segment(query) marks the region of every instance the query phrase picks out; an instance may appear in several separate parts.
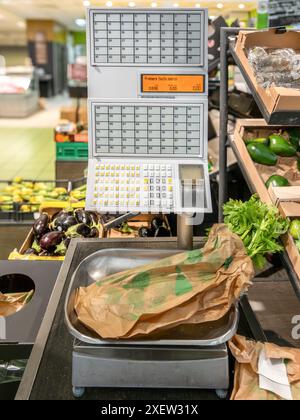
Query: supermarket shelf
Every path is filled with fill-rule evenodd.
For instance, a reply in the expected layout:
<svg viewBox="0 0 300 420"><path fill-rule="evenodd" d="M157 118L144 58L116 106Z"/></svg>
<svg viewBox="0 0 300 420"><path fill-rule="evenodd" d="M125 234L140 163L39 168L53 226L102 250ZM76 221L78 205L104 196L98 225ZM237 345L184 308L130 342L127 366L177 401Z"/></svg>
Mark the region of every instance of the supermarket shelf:
<svg viewBox="0 0 300 420"><path fill-rule="evenodd" d="M220 174L219 179L219 222L223 222L224 218L223 210L223 206L228 199L228 175L227 171L228 153L228 148L231 147L236 157L244 177L251 191L256 193L256 187L247 171L247 168L243 165L243 161L229 136L228 129L229 114L228 99L229 82L228 79L228 48L231 53L236 63L239 67L246 80L261 111L266 121L272 124L283 125L288 125L292 124L296 125L295 120L291 121L292 117L299 118L300 125L300 113L289 114L290 118L284 113L274 115L270 116L263 104L253 88L247 75L244 71L234 50L235 42L233 40L238 34L241 29L235 28L221 28L220 75L220 109L222 109L222 113L220 113L220 129L219 136L220 140L219 147L219 170ZM286 252L284 252L281 257L296 296L300 301L300 281ZM275 121L270 119L272 117Z"/></svg>
<svg viewBox="0 0 300 420"><path fill-rule="evenodd" d="M243 66L238 56L235 51L235 41L229 41L229 49L232 56L236 64L240 70L262 114L267 123L271 125L284 125L293 126L300 125L300 111L287 111L275 112L270 114L266 108L262 99L258 94L249 76L245 71Z"/></svg>
<svg viewBox="0 0 300 420"><path fill-rule="evenodd" d="M294 269L288 254L284 251L281 255L283 265L286 270L296 295L300 301L300 280ZM257 193L259 196L259 191L257 190L254 182L251 177L251 173L249 173L246 166L244 165L242 157L240 155L235 143L231 140L231 136L229 136L228 140L231 147L235 155L240 168L249 188L252 193Z"/></svg>

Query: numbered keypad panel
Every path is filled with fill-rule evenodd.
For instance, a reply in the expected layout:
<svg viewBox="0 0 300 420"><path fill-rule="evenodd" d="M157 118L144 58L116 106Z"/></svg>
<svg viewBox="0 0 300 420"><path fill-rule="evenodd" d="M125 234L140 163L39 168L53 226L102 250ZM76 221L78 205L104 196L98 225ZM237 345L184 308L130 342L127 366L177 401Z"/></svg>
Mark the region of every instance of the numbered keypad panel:
<svg viewBox="0 0 300 420"><path fill-rule="evenodd" d="M187 12L183 11L175 12L171 11L159 12L115 12L100 10L90 10L90 34L92 42L91 52L92 64L96 66L107 65L135 65L198 66L204 66L205 56L205 29L207 25L205 10Z"/></svg>
<svg viewBox="0 0 300 420"><path fill-rule="evenodd" d="M100 162L94 161L92 169L91 168L93 183L92 190L88 195L88 199L91 203L91 208L100 212L109 212L144 211L165 211L169 212L173 211L175 204L174 184L175 170L173 165L165 162L160 164L155 164L148 161L142 161L139 163L135 161L127 161L123 162L110 160Z"/></svg>
<svg viewBox="0 0 300 420"><path fill-rule="evenodd" d="M204 138L204 104L190 105L148 105L114 104L110 105L104 104L94 103L92 111L94 114L94 156L117 155L144 155L153 156L157 155L168 156L193 156L202 157L203 153L202 149Z"/></svg>

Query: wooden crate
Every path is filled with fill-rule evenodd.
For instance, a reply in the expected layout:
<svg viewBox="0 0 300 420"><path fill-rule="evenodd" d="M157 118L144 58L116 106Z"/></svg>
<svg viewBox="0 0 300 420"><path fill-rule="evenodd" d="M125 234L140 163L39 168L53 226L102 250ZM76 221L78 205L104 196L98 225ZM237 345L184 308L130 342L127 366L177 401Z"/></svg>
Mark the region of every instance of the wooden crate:
<svg viewBox="0 0 300 420"><path fill-rule="evenodd" d="M242 162L242 165L247 172L248 178L252 187L253 191L256 191L262 201L268 204L275 204L283 216L291 219L300 218L300 185L293 185L286 187L279 187L275 188L271 186L268 190L265 185L265 180L261 175L260 170L264 165L257 164L253 161L248 152L244 140L249 133L254 133L256 137L266 137L276 131L285 127L275 126L268 126L264 120L239 120L232 140ZM298 276L300 279L300 254L291 235L285 234L282 238L287 253ZM272 171L277 174L277 167L270 166L270 176ZM297 160L295 158L285 158L283 159Z"/></svg>
<svg viewBox="0 0 300 420"><path fill-rule="evenodd" d="M249 154L244 140L252 135L257 138L262 137L267 137L277 131L288 129L288 127L276 126L269 126L264 120L258 119L253 119L251 120L238 120L232 140L232 142L237 150L239 157L243 163L243 166L247 172L249 180L253 190L256 191L262 201L268 203L278 204L283 198L284 195L290 202L292 197L295 202L299 200L294 198L298 196L300 202L300 173L297 169L297 157L283 158L278 157L278 164L275 166L271 166L261 165L254 162ZM282 168L290 165L293 165L290 173L286 175L290 182L291 186L287 187L275 188L270 187L268 191L265 184L269 176L276 174L282 175L283 173Z"/></svg>
<svg viewBox="0 0 300 420"><path fill-rule="evenodd" d="M297 248L294 240L292 236L288 233L282 237L285 248L288 255L290 259L296 273L300 280L300 253ZM291 220L296 219L300 219L300 202L281 202L279 205L279 209L282 215L289 218Z"/></svg>

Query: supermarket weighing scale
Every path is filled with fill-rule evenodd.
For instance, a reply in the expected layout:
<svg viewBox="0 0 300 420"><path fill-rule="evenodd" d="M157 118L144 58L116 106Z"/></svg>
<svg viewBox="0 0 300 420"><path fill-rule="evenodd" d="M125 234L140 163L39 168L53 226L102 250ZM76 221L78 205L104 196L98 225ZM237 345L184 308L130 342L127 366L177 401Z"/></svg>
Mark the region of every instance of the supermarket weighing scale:
<svg viewBox="0 0 300 420"><path fill-rule="evenodd" d="M207 35L208 18L206 9L113 9L89 8L88 15L89 159L86 206L88 210L119 215L137 213L174 213L181 216L179 226L191 225L181 230L192 237L192 222L182 223L186 214L191 219L211 211L211 199L208 170L207 143L208 112ZM229 375L227 342L237 331L238 312L235 306L219 325L210 324L211 328L196 327L192 330L185 327L160 338L144 341L105 341L93 336L80 325L72 311L75 289L99 280L107 275L147 263L175 253L171 251L136 250L123 249L100 251L84 260L74 273L66 300L65 317L70 332L74 337L72 369L73 394L80 397L86 387L146 387L228 389ZM186 236L181 243L189 243Z"/></svg>

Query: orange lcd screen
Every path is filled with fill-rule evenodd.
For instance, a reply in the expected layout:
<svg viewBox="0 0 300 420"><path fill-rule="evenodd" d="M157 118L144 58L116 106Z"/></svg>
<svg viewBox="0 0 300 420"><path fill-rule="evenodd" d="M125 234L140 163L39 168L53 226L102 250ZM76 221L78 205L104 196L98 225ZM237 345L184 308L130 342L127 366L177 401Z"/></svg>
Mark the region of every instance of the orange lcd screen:
<svg viewBox="0 0 300 420"><path fill-rule="evenodd" d="M180 93L205 93L205 75L185 75L163 74L142 74L142 93L171 93L175 92Z"/></svg>

